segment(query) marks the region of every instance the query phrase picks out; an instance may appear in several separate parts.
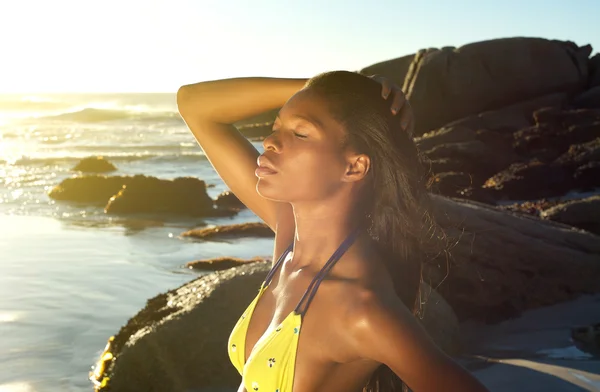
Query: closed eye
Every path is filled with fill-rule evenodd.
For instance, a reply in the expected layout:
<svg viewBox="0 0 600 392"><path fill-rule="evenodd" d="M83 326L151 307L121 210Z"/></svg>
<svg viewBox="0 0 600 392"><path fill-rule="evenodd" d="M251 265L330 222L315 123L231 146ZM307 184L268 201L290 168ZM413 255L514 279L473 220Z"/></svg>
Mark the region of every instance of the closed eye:
<svg viewBox="0 0 600 392"><path fill-rule="evenodd" d="M307 135L304 135L294 132L294 135L299 138L303 139L307 138Z"/></svg>

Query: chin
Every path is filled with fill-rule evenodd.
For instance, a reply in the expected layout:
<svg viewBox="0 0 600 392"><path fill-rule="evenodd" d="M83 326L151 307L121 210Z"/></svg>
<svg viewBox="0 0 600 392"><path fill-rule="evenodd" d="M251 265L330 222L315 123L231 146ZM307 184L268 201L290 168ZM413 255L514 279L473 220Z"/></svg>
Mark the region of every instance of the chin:
<svg viewBox="0 0 600 392"><path fill-rule="evenodd" d="M269 179L259 178L256 186L256 190L258 194L267 199L280 202L285 201L285 192L278 187Z"/></svg>

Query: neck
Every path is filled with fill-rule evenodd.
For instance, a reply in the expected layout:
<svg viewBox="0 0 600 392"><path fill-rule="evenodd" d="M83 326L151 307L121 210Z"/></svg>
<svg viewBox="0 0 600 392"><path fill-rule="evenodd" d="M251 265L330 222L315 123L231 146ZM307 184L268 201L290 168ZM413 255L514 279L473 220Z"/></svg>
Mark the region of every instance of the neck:
<svg viewBox="0 0 600 392"><path fill-rule="evenodd" d="M357 217L351 204L335 201L324 202L320 201L316 203L292 203L296 226L293 259L291 263L294 268L301 268L309 266L315 269L320 269L348 236L356 229L360 221Z"/></svg>

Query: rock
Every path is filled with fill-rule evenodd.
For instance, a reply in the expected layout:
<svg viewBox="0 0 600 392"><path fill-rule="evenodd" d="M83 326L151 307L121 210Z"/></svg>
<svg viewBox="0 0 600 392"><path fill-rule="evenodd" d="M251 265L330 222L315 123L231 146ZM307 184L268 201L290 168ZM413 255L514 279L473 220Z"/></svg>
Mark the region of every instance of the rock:
<svg viewBox="0 0 600 392"><path fill-rule="evenodd" d="M367 76L376 75L380 75L387 78L400 87L404 84L405 77L408 72L415 55L411 54L405 56L377 63L362 69L358 72Z"/></svg>
<svg viewBox="0 0 600 392"><path fill-rule="evenodd" d="M101 156L95 157L90 157L82 159L76 166L71 169L73 171L89 172L94 173L111 172L117 170L115 166L110 162L105 159Z"/></svg>
<svg viewBox="0 0 600 392"><path fill-rule="evenodd" d="M554 93L576 93L582 91L588 82L588 58L591 52L591 46L579 47L570 42L551 41L539 38L525 38L520 37L486 41L469 44L458 48L446 48L439 50L421 51L416 54L411 67L417 71L407 74L403 88L414 110L415 116L415 134L419 135L470 115L504 107L519 102Z"/></svg>
<svg viewBox="0 0 600 392"><path fill-rule="evenodd" d="M540 199L549 197L562 195L573 189L575 183L572 174L572 170L557 164L548 164L535 159L529 162L518 162L511 165L506 169L489 178L483 185L483 189L488 189L490 195L496 200L517 200Z"/></svg>
<svg viewBox="0 0 600 392"><path fill-rule="evenodd" d="M600 81L599 85L588 90L577 96L573 101L573 105L579 108L600 109Z"/></svg>
<svg viewBox="0 0 600 392"><path fill-rule="evenodd" d="M218 195L215 201L216 206L220 208L230 208L243 209L247 207L237 198L233 192L229 191L225 191Z"/></svg>
<svg viewBox="0 0 600 392"><path fill-rule="evenodd" d="M424 153L429 159L433 160L445 158L461 162L463 167L467 168L465 171L474 178L471 183L475 182L479 185L491 175L505 168L517 159L517 157L508 143L503 146L501 140L495 143L485 142L478 140L471 140L462 142L441 144ZM475 132L476 138L481 134L491 138L490 132L482 131Z"/></svg>
<svg viewBox="0 0 600 392"><path fill-rule="evenodd" d="M600 136L600 121L591 124L581 125L573 125L566 128L549 124L542 124L520 130L514 133L514 148L517 153L523 156L537 156L536 152L540 151L545 158L552 161L568 150L570 145L586 143Z"/></svg>
<svg viewBox="0 0 600 392"><path fill-rule="evenodd" d="M434 216L448 237L450 255L440 255L436 261L428 264L424 272L425 279L431 286L436 288L452 307L461 321L471 319L488 322L497 322L518 316L525 310L553 304L572 299L583 294L600 292L600 237L589 233L575 230L562 224L504 211L479 203L463 200L454 200L434 195Z"/></svg>
<svg viewBox="0 0 600 392"><path fill-rule="evenodd" d="M447 123L444 127L465 127L474 130L483 129L503 133L511 133L519 129L534 125L533 113L540 108L555 107L560 109L564 107L568 100L568 95L565 93L553 93L507 106L500 109L486 111Z"/></svg>
<svg viewBox="0 0 600 392"><path fill-rule="evenodd" d="M114 196L110 198L105 208L105 212L109 214L129 214L142 213L197 216L210 216L214 215L213 201L206 192L205 182L193 177L182 177L171 180L166 180L140 175L136 175Z"/></svg>
<svg viewBox="0 0 600 392"><path fill-rule="evenodd" d="M95 175L86 175L66 179L56 186L48 193L49 197L55 200L78 202L105 205L111 197L119 192L124 186L130 182L132 177Z"/></svg>
<svg viewBox="0 0 600 392"><path fill-rule="evenodd" d="M567 203L558 205L541 212L540 216L544 219L548 219L586 230L600 235L600 196L593 196L584 199L572 201Z"/></svg>
<svg viewBox="0 0 600 392"><path fill-rule="evenodd" d="M206 271L215 271L227 269L231 268L245 264L254 262L263 261L263 258L254 258L249 260L245 260L233 257L222 257L214 259L198 260L186 263L186 267L190 269L196 269Z"/></svg>
<svg viewBox="0 0 600 392"><path fill-rule="evenodd" d="M574 125L586 125L600 121L600 109L588 109L568 110L552 107L544 108L538 110L533 113L533 117L536 125L549 124L555 127L567 128Z"/></svg>
<svg viewBox="0 0 600 392"><path fill-rule="evenodd" d="M592 87L600 86L600 53L596 53L593 57L590 58L589 63L589 70L590 68L589 75L590 73L589 82L589 87L594 88Z"/></svg>
<svg viewBox="0 0 600 392"><path fill-rule="evenodd" d="M576 327L571 329L571 337L577 348L596 357L600 357L600 323L596 323L589 326L581 327Z"/></svg>
<svg viewBox="0 0 600 392"><path fill-rule="evenodd" d="M590 162L577 168L573 176L578 188L584 191L592 190L598 187L600 182L600 162Z"/></svg>
<svg viewBox="0 0 600 392"><path fill-rule="evenodd" d="M535 216L540 217L542 211L562 203L561 200L557 200L539 199L541 200L527 201L514 203L510 204L506 204L497 206L498 209L521 213Z"/></svg>
<svg viewBox="0 0 600 392"><path fill-rule="evenodd" d="M460 197L465 189L471 187L473 181L470 175L462 172L447 172L445 173L438 173L433 176L433 182L430 189L433 193L451 197Z"/></svg>
<svg viewBox="0 0 600 392"><path fill-rule="evenodd" d="M243 237L274 237L274 232L265 223L259 222L255 222L251 223L247 223L212 227L211 228L195 229L187 231L181 234L182 237L189 237L201 239L227 239Z"/></svg>
<svg viewBox="0 0 600 392"><path fill-rule="evenodd" d="M472 141L476 138L476 132L472 129L461 125L453 126L449 125L441 128L435 131L429 132L415 139L415 142L421 151L427 151L447 143L456 143Z"/></svg>
<svg viewBox="0 0 600 392"><path fill-rule="evenodd" d="M600 161L600 136L595 139L585 143L571 145L568 150L555 161L559 164L574 167L587 164L587 163Z"/></svg>
<svg viewBox="0 0 600 392"><path fill-rule="evenodd" d="M239 317L256 294L270 267L268 263L258 262L210 274L185 284L179 288L160 295L148 301L145 307L124 326L115 337L112 345L115 358L104 375L109 378L107 386L99 390L116 392L123 391L194 391L206 388L236 388L240 381L239 375L228 359L226 345L230 332ZM424 283L421 288L426 302L422 323L438 345L450 353L460 347L458 322L452 310L441 296Z"/></svg>
<svg viewBox="0 0 600 392"><path fill-rule="evenodd" d="M429 168L429 171L433 174L443 173L448 172L460 172L468 170L466 165L462 162L455 159L443 158L432 160L424 159L424 165Z"/></svg>

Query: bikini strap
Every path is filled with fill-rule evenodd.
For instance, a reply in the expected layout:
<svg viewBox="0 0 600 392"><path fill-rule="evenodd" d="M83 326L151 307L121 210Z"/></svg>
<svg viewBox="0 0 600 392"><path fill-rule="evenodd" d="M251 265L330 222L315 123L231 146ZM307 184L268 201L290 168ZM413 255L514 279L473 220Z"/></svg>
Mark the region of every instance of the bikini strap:
<svg viewBox="0 0 600 392"><path fill-rule="evenodd" d="M313 279L296 307L294 311L302 316L305 314L318 289L319 285L336 263L350 247L354 242L360 231L358 228L351 232L348 236L340 245L336 251L332 255L319 272Z"/></svg>
<svg viewBox="0 0 600 392"><path fill-rule="evenodd" d="M262 285L261 284L261 289L267 286L271 281L276 271L283 262L293 247L293 241L288 247L281 255L277 261L273 266L269 272Z"/></svg>

